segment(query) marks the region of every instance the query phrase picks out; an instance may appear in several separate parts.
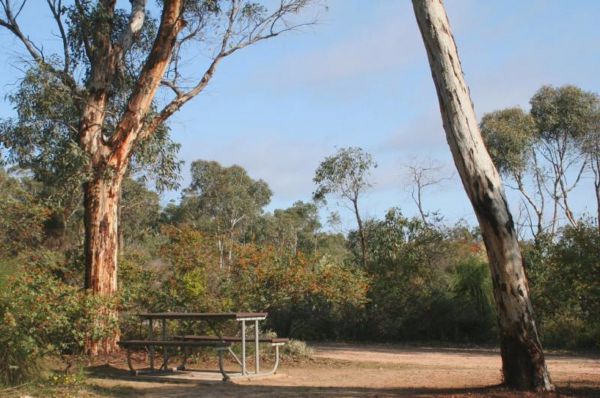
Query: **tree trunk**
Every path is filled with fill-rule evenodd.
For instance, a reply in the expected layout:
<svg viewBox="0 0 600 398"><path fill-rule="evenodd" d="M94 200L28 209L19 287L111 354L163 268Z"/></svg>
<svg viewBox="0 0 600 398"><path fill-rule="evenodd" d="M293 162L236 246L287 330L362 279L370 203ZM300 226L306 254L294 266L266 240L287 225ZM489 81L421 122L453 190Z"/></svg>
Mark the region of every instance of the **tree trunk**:
<svg viewBox="0 0 600 398"><path fill-rule="evenodd" d="M435 85L447 140L463 184L477 216L486 247L492 276L494 295L498 311L504 381L507 387L543 391L553 390L536 327L520 250L516 236L512 217L509 211L499 175L483 143L469 92L464 80L457 50L443 4L441 0L412 0L415 14L425 45Z"/></svg>
<svg viewBox="0 0 600 398"><path fill-rule="evenodd" d="M362 259L362 263L363 267L366 267L367 259L367 246L365 232L363 226L362 220L358 208L358 201L356 198L352 201L358 226L358 230L361 248Z"/></svg>
<svg viewBox="0 0 600 398"><path fill-rule="evenodd" d="M600 155L594 154L595 158L591 159L591 168L593 172L594 178L594 183L595 193L597 204L597 211L596 226L600 231Z"/></svg>
<svg viewBox="0 0 600 398"><path fill-rule="evenodd" d="M595 185L595 189L597 204L597 217L596 221L597 227L600 231L600 181L597 176L596 178Z"/></svg>
<svg viewBox="0 0 600 398"><path fill-rule="evenodd" d="M118 172L111 176L98 175L85 184L85 213L84 217L85 227L85 258L86 262L85 283L85 288L90 290L92 294L100 296L109 300L114 298L117 292L117 264L118 242L118 212L122 174ZM110 331L107 335L98 341L88 341L85 348L88 355L109 354L118 350L117 342L119 337L118 328L112 328L118 318L117 310L110 305L105 305L100 314L95 317L96 327Z"/></svg>
<svg viewBox="0 0 600 398"><path fill-rule="evenodd" d="M217 244L219 252L219 269L222 270L224 269L224 243L223 239L221 235L219 235L219 237L217 239Z"/></svg>

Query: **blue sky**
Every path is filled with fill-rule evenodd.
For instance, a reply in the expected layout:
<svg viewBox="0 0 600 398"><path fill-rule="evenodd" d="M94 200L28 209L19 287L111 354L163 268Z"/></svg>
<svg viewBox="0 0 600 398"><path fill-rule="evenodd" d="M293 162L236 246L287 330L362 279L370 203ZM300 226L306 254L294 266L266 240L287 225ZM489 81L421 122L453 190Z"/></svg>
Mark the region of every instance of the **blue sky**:
<svg viewBox="0 0 600 398"><path fill-rule="evenodd" d="M269 209L287 207L297 200L309 200L314 187L312 177L320 161L341 147L358 146L371 153L379 165L373 175L374 187L364 200L362 210L366 217L381 217L389 207L399 206L407 216L417 214L406 188L406 165L415 161L433 162L443 166L442 175L453 176L454 169L441 124L436 95L421 40L409 0L330 0L317 25L245 49L225 60L207 90L170 120L174 139L182 144L181 157L185 162L182 186L189 184L189 163L196 159L216 160L225 165L238 164L246 168L252 177L265 179L275 193ZM477 115L517 104L527 109L529 99L541 85L573 84L600 93L600 68L600 1L535 0L521 1L446 0L446 5ZM424 201L429 210L439 209L450 223L462 218L474 223L475 218L458 178L454 177L431 191ZM0 66L0 90L5 93L11 90L19 75L19 50L14 40L3 31L0 35L0 53L5 61ZM35 37L53 40L48 22L31 9L23 25ZM578 210L594 212L591 187L573 193ZM0 117L12 114L8 104L0 102ZM199 55L188 67L201 69L203 57ZM164 200L179 199L179 192L167 192ZM516 202L516 196L508 195L511 204ZM353 225L346 214L347 228ZM333 201L330 210L337 209Z"/></svg>

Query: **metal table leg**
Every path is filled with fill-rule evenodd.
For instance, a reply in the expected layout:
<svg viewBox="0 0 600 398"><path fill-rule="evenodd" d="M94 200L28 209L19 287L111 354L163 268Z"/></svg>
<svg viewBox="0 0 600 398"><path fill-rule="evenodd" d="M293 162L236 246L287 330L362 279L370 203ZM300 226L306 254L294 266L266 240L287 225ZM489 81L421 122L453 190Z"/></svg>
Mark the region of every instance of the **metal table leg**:
<svg viewBox="0 0 600 398"><path fill-rule="evenodd" d="M161 366L160 370L166 370L168 365L168 354L167 347L166 344L163 348L163 363ZM167 340L167 324L166 319L162 319L162 337L163 341Z"/></svg>
<svg viewBox="0 0 600 398"><path fill-rule="evenodd" d="M259 321L255 319L255 373L258 374L260 369L259 364Z"/></svg>
<svg viewBox="0 0 600 398"><path fill-rule="evenodd" d="M153 345L149 347L150 363L150 369L154 371L154 354L155 354ZM153 321L150 317L149 322L149 340L153 340Z"/></svg>
<svg viewBox="0 0 600 398"><path fill-rule="evenodd" d="M242 320L242 332L241 330L242 336L242 375L246 375L247 374L246 369L246 325L245 320Z"/></svg>

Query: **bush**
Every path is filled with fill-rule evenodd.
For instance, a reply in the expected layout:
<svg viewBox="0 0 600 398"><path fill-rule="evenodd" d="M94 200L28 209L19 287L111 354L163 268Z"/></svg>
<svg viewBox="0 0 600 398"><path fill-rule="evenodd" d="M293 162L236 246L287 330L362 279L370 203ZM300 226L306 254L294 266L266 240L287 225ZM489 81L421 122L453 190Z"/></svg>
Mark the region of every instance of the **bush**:
<svg viewBox="0 0 600 398"><path fill-rule="evenodd" d="M46 272L34 271L25 272L21 269L19 274L10 278L6 288L0 292L0 344L0 383L10 385L20 383L33 377L38 372L40 359L46 355L69 355L81 353L86 339L97 339L109 331L96 329L89 314L96 315L105 303L99 298L86 295L80 290L62 282Z"/></svg>
<svg viewBox="0 0 600 398"><path fill-rule="evenodd" d="M492 286L488 264L482 258L474 256L468 256L457 264L453 271L453 281L452 286L453 304L455 316L453 320L456 340L481 341L491 340L496 335L496 314L494 309L492 293Z"/></svg>
<svg viewBox="0 0 600 398"><path fill-rule="evenodd" d="M526 247L526 256L535 310L539 319L540 331L544 343L559 348L600 348L600 286L598 282L600 278L600 230L591 223L581 221L577 227L568 227L564 228L557 242L545 240L537 242L536 246Z"/></svg>
<svg viewBox="0 0 600 398"><path fill-rule="evenodd" d="M239 256L232 267L230 278L227 281L227 292L235 308L246 310L262 310L269 311L268 326L283 336L306 339L336 338L347 331L344 322L361 312L366 300L368 281L362 271L339 263L329 257L306 256L301 253L280 252L269 246L246 245L239 250Z"/></svg>
<svg viewBox="0 0 600 398"><path fill-rule="evenodd" d="M313 354L314 354L314 350L307 345L304 341L292 339L281 348L281 354L282 358L287 359L298 361L304 360L311 359Z"/></svg>

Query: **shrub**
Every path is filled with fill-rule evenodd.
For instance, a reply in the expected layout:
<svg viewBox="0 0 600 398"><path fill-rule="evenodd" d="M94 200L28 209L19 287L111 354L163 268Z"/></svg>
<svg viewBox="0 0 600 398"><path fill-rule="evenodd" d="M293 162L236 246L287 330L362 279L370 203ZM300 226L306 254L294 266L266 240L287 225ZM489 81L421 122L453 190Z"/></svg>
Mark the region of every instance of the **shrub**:
<svg viewBox="0 0 600 398"><path fill-rule="evenodd" d="M298 361L299 360L306 360L311 358L315 351L307 345L304 341L292 339L281 348L281 354L283 358L287 358Z"/></svg>
<svg viewBox="0 0 600 398"><path fill-rule="evenodd" d="M36 374L39 367L39 360L46 355L79 354L82 350L86 339L97 339L110 331L96 329L89 314L97 314L102 307L106 305L101 298L89 296L77 289L62 282L46 272L34 271L26 272L22 271L9 279L6 289L0 291L0 347L0 384L16 384L29 379Z"/></svg>
<svg viewBox="0 0 600 398"><path fill-rule="evenodd" d="M600 286L598 282L600 278L600 230L591 223L581 221L577 227L568 227L564 228L557 242L543 241L534 246L526 248L528 271L530 276L534 306L539 319L540 331L544 342L554 347L575 348L600 348Z"/></svg>

